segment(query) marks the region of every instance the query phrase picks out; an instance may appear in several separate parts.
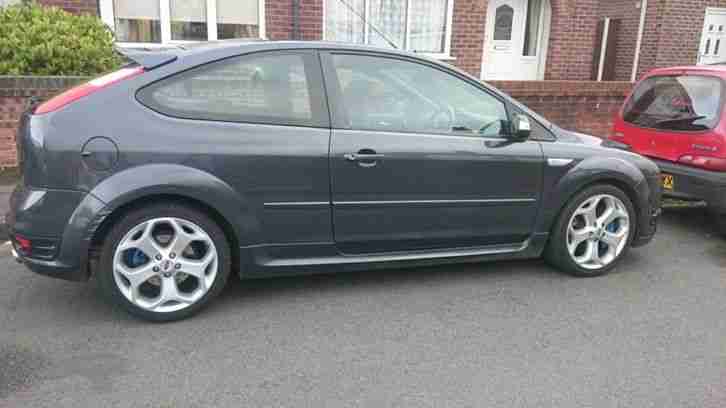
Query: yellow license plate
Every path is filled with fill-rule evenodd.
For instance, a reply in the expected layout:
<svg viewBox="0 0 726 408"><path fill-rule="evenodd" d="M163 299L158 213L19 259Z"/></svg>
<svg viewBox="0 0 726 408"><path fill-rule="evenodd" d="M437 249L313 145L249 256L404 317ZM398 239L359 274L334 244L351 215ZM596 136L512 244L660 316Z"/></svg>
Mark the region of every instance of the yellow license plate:
<svg viewBox="0 0 726 408"><path fill-rule="evenodd" d="M665 190L674 190L674 179L673 175L667 174L663 174L661 175L662 181L662 185Z"/></svg>

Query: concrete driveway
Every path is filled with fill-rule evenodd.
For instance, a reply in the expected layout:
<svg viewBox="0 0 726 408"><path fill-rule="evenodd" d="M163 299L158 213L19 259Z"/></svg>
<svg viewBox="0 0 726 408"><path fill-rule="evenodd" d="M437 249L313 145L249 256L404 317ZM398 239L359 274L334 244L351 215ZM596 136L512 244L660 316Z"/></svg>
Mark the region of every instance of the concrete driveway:
<svg viewBox="0 0 726 408"><path fill-rule="evenodd" d="M726 407L726 241L716 235L698 209L666 210L657 239L652 245L631 252L620 269L602 278L578 279L562 275L539 262L511 262L267 280L231 284L219 301L196 318L178 323L155 325L132 319L102 302L93 285L74 284L33 275L9 259L7 246L0 253L0 407L359 407Z"/></svg>

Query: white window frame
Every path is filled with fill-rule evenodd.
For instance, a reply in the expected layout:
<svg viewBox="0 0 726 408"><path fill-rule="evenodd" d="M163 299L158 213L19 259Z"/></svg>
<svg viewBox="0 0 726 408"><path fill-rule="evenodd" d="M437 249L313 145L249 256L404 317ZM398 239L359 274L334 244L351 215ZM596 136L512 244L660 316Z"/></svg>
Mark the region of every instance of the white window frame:
<svg viewBox="0 0 726 408"><path fill-rule="evenodd" d="M119 47L162 47L172 44L195 43L200 41L182 40L171 40L171 27L170 0L159 0L161 33L161 43L135 42L116 42ZM207 41L213 41L217 40L217 0L206 0L206 6L207 28L208 36ZM115 21L113 0L99 0L99 8L102 21L115 33ZM258 24L259 38L266 39L265 24L265 0L258 0Z"/></svg>
<svg viewBox="0 0 726 408"><path fill-rule="evenodd" d="M447 0L447 17L445 25L445 29L444 52L438 53L426 53L422 52L417 54L440 60L455 60L456 58L451 55L451 45L453 18L453 12L454 0ZM404 45L402 49L407 50L410 43L410 22L411 0L406 0L405 34ZM329 40L326 36L326 29L327 3L330 1L340 1L338 0L323 0L323 31L322 29L323 40ZM370 30L369 24L363 23L364 37L364 44L368 44ZM364 17L366 21L370 21L369 16L370 0L364 0Z"/></svg>

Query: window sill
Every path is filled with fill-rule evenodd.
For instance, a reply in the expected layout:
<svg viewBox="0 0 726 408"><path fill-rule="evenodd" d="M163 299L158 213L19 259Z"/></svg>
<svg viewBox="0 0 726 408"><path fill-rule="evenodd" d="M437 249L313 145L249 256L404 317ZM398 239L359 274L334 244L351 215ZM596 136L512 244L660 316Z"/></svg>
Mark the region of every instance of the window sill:
<svg viewBox="0 0 726 408"><path fill-rule="evenodd" d="M190 44L196 44L208 42L213 42L215 41L191 41L177 40L173 40L163 43L134 42L116 42L115 45L120 48L155 49L173 48L179 45ZM252 40L258 40L260 39L265 40L265 37L248 37L246 38L239 38L239 40L247 39ZM218 41L226 41L224 40L215 40Z"/></svg>

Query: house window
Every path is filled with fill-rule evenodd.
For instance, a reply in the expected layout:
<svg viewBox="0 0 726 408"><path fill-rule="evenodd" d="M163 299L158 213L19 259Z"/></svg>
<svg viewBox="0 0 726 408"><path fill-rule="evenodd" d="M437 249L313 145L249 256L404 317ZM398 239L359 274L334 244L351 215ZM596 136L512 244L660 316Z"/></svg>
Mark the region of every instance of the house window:
<svg viewBox="0 0 726 408"><path fill-rule="evenodd" d="M380 46L390 46L389 41L397 48L422 53L441 58L448 57L450 52L453 0L325 0L324 36L325 40L370 44ZM366 20L371 24L364 24Z"/></svg>
<svg viewBox="0 0 726 408"><path fill-rule="evenodd" d="M208 35L206 9L206 0L170 0L170 6L171 36L172 40L199 41L203 41L208 39Z"/></svg>
<svg viewBox="0 0 726 408"><path fill-rule="evenodd" d="M143 1L131 0L99 0L101 18L115 32L117 41L123 45L133 46L141 44L147 45L191 41L211 41L219 39L244 38L263 38L265 31L264 0L147 0Z"/></svg>
<svg viewBox="0 0 726 408"><path fill-rule="evenodd" d="M113 5L115 31L117 40L121 42L140 42L157 43L161 42L161 34L160 15L158 2L151 1L144 3L138 3L133 0L114 0Z"/></svg>

